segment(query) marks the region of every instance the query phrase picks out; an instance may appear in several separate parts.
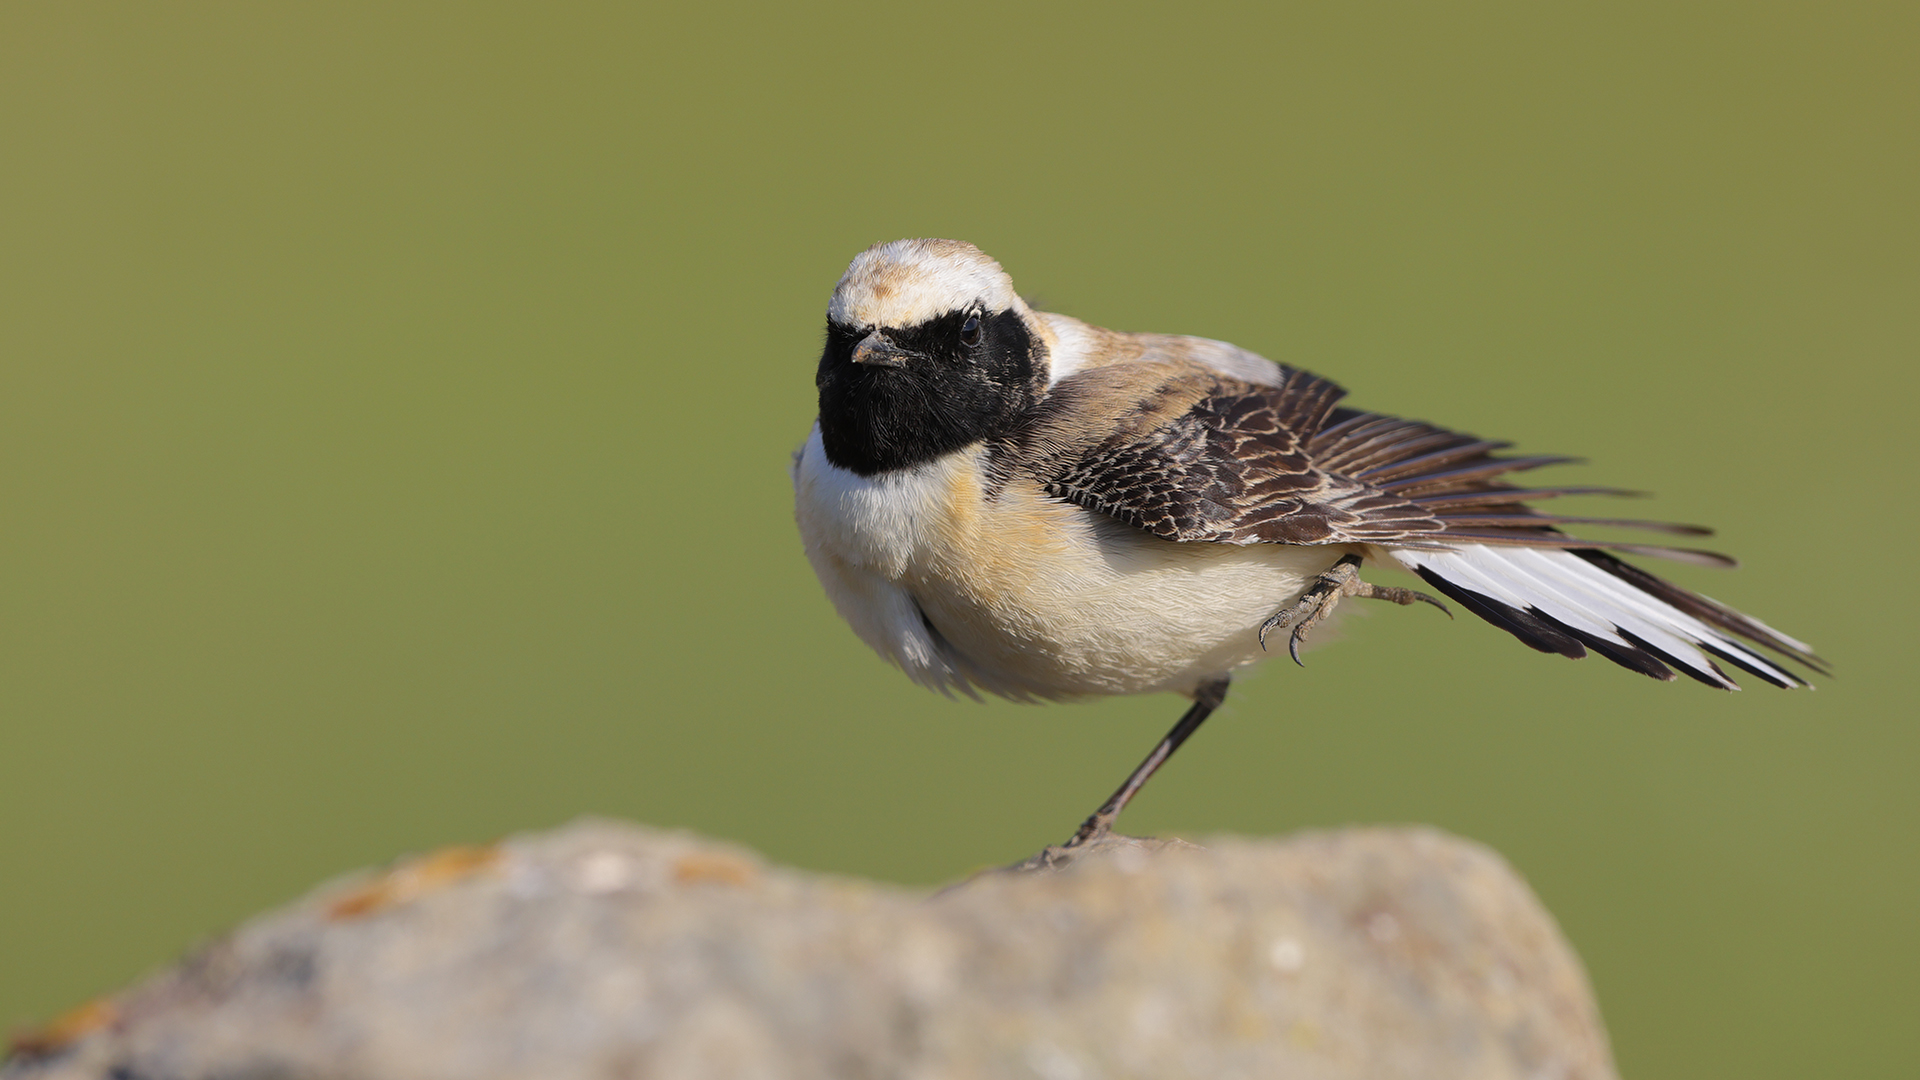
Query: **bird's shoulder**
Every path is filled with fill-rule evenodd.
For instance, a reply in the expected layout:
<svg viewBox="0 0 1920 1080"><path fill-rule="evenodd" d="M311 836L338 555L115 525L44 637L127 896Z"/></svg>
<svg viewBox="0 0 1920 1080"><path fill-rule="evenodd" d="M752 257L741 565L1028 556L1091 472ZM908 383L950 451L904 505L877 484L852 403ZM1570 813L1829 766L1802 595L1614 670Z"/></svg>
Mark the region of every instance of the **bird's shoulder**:
<svg viewBox="0 0 1920 1080"><path fill-rule="evenodd" d="M1048 352L1054 383L1086 371L1111 367L1137 368L1146 373L1174 368L1201 369L1257 385L1277 385L1284 375L1281 365L1233 343L1195 336L1114 331L1055 313L1033 311L1030 325Z"/></svg>

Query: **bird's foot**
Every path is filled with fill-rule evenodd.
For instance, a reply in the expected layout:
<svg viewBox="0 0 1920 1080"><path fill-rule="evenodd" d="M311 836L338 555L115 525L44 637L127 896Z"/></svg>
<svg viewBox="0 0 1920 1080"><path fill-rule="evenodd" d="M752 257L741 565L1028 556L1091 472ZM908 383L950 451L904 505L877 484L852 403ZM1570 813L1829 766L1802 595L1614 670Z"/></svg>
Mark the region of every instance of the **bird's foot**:
<svg viewBox="0 0 1920 1080"><path fill-rule="evenodd" d="M1111 831L1120 810L1115 799L1110 801L1084 821L1073 836L1063 844L1051 845L1008 869L1023 870L1057 869L1064 868L1092 849L1101 846L1112 838L1120 838Z"/></svg>
<svg viewBox="0 0 1920 1080"><path fill-rule="evenodd" d="M1132 836L1109 831L1079 844L1072 840L1060 845L1050 845L1024 860L988 873L1030 873L1038 871L1058 871L1088 859L1115 857L1123 860L1123 865L1138 866L1142 858L1166 850L1202 850L1199 846L1176 838L1164 839Z"/></svg>
<svg viewBox="0 0 1920 1080"><path fill-rule="evenodd" d="M1298 650L1311 630L1335 609L1341 600L1348 596L1389 601L1401 605L1423 602L1434 606L1451 616L1450 610L1439 600L1425 593L1405 588L1373 585L1357 577L1361 561L1360 556L1348 555L1343 557L1317 579L1294 604L1277 612L1259 627L1259 641L1264 650L1269 632L1282 627L1291 627L1288 643L1289 653L1295 663L1304 666Z"/></svg>
<svg viewBox="0 0 1920 1080"><path fill-rule="evenodd" d="M1086 849L1068 844L1049 845L1021 862L1002 868L1006 872L1027 872L1063 869L1074 862L1084 853Z"/></svg>

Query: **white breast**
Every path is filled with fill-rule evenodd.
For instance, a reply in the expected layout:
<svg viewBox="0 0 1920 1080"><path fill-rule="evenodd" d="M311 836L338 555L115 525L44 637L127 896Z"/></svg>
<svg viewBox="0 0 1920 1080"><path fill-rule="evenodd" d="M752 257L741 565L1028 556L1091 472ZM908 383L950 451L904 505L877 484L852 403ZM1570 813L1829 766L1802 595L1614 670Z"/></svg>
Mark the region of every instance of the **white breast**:
<svg viewBox="0 0 1920 1080"><path fill-rule="evenodd" d="M923 548L924 508L934 484L932 465L875 478L862 477L828 462L817 423L795 459L796 517L807 556L837 610L862 640L923 685L945 692L973 693L967 679L958 671L949 650L937 640L901 582Z"/></svg>
<svg viewBox="0 0 1920 1080"><path fill-rule="evenodd" d="M926 686L971 694L977 689L1014 698L1056 698L1169 690L1182 692L1263 656L1256 627L1347 551L1345 547L1172 543L1016 483L990 494L981 485L985 448L975 447L917 467L867 479L828 463L816 428L795 462L797 517L809 559L839 612L868 644Z"/></svg>

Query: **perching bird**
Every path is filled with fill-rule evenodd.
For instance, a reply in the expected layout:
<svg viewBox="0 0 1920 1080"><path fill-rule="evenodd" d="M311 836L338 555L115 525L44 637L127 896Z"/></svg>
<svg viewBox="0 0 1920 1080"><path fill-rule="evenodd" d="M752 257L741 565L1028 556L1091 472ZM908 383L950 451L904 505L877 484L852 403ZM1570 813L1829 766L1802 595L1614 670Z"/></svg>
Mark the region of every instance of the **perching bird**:
<svg viewBox="0 0 1920 1080"><path fill-rule="evenodd" d="M807 555L834 605L862 639L926 687L1024 700L1175 691L1195 702L1147 759L1063 848L1098 840L1155 769L1222 703L1232 671L1264 657L1269 634L1281 630L1295 661L1305 635L1346 596L1443 605L1430 595L1361 581L1363 566L1398 566L1535 649L1577 658L1591 650L1631 670L1670 681L1676 671L1711 686L1738 689L1715 659L1783 688L1803 681L1754 643L1825 674L1809 647L1725 606L1622 562L1611 550L1729 566L1726 557L1698 551L1573 539L1561 527L1621 524L1690 535L1695 527L1547 515L1524 504L1558 495L1622 493L1596 487L1517 488L1506 476L1568 458L1494 456L1507 445L1338 405L1345 392L1332 382L1217 340L1111 331L1028 307L997 263L967 242L913 238L874 246L855 258L832 292L818 373L819 419L794 461L797 516Z"/></svg>

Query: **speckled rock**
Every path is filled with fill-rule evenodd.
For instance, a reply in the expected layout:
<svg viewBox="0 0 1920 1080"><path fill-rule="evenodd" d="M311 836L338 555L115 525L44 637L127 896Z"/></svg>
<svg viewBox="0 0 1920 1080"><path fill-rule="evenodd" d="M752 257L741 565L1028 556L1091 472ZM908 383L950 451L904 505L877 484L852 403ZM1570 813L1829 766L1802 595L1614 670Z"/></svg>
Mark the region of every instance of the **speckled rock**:
<svg viewBox="0 0 1920 1080"><path fill-rule="evenodd" d="M0 1080L481 1080L485 1078L1010 1078L1457 1077L1571 1080L1614 1076L1603 1030L1578 961L1525 885L1489 850L1427 829L1361 829L1264 841L1220 838L1203 847L1117 844L1059 872L985 875L936 895L771 866L749 852L689 835L594 820L484 848L450 849L333 886L240 928L150 982L85 1007L20 1041Z"/></svg>

